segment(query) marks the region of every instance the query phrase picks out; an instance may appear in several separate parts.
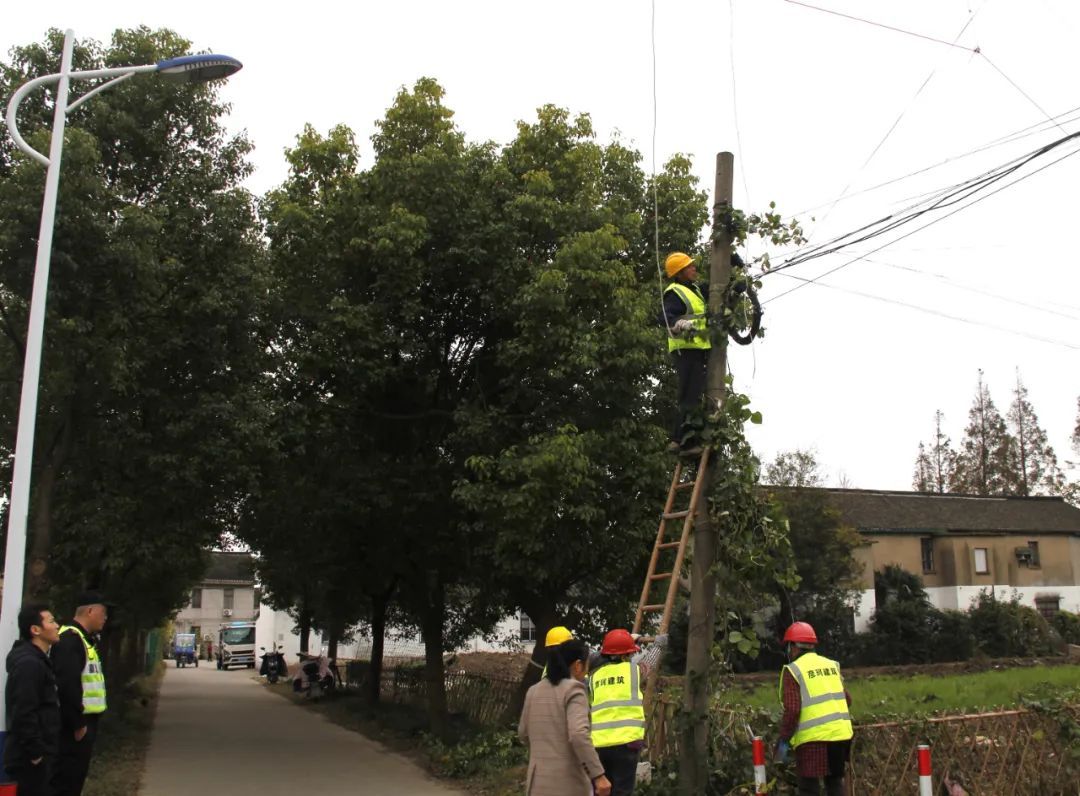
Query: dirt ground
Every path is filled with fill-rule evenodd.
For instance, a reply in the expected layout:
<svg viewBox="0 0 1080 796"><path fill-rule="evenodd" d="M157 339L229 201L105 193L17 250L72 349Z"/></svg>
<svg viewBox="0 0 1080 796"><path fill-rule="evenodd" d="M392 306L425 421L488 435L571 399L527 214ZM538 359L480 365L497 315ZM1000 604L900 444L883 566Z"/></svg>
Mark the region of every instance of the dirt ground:
<svg viewBox="0 0 1080 796"><path fill-rule="evenodd" d="M447 665L447 673L464 673L502 680L520 680L531 657L527 654L516 653L482 652L458 653Z"/></svg>

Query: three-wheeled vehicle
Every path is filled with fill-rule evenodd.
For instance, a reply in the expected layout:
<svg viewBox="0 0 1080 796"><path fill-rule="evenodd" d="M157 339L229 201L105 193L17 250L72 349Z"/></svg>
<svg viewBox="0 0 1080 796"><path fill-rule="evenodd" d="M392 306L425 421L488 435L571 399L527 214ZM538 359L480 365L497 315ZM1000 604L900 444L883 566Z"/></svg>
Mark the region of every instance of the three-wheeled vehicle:
<svg viewBox="0 0 1080 796"><path fill-rule="evenodd" d="M188 664L192 664L198 668L198 658L196 652L196 639L195 634L189 633L176 633L174 640L174 659L178 668L183 667Z"/></svg>

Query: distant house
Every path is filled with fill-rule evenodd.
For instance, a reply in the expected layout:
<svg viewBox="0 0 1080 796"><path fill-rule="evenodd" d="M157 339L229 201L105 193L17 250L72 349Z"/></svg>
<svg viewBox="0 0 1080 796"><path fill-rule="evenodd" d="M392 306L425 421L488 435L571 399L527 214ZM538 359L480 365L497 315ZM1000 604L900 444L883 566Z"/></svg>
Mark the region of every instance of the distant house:
<svg viewBox="0 0 1080 796"><path fill-rule="evenodd" d="M253 557L248 553L214 551L210 555L210 564L206 574L199 585L192 590L188 604L179 612L174 620L175 631L182 633L195 633L200 642L200 649L208 636L216 643L218 631L221 624L234 621L254 621L258 616Z"/></svg>
<svg viewBox="0 0 1080 796"><path fill-rule="evenodd" d="M937 608L967 610L979 592L992 592L1007 600L1016 591L1022 601L1049 617L1061 609L1080 613L1080 510L1057 497L988 497L891 491L827 489L828 496L846 524L855 528L867 543L855 555L864 566L861 599L855 615L856 630L865 630L876 606L873 573L892 563L921 576L932 602Z"/></svg>

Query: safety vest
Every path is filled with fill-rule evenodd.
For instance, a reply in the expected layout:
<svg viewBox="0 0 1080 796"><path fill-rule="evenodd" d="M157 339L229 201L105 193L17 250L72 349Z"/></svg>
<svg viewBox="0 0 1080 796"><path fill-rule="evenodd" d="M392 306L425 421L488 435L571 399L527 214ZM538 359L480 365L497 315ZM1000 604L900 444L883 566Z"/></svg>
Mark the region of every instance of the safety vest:
<svg viewBox="0 0 1080 796"><path fill-rule="evenodd" d="M598 748L615 746L643 740L645 736L645 711L638 664L628 661L606 663L590 675L591 735L593 745Z"/></svg>
<svg viewBox="0 0 1080 796"><path fill-rule="evenodd" d="M682 300L689 311L684 317L690 318L693 322L694 334L688 338L669 334L668 343L669 352L681 349L711 349L711 344L707 332L706 305L702 295L696 286L690 286L677 282L672 282L666 287L665 292L675 292Z"/></svg>
<svg viewBox="0 0 1080 796"><path fill-rule="evenodd" d="M106 689L104 676L100 658L95 647L90 644L80 629L75 626L63 626L60 630L61 634L69 631L74 632L78 635L84 646L86 661L81 674L82 698L83 714L99 714L106 711Z"/></svg>
<svg viewBox="0 0 1080 796"><path fill-rule="evenodd" d="M797 729L790 742L793 749L806 742L832 742L849 740L854 736L843 682L838 663L810 651L784 667L794 678L800 689L801 709ZM783 674L782 670L780 691L783 702Z"/></svg>

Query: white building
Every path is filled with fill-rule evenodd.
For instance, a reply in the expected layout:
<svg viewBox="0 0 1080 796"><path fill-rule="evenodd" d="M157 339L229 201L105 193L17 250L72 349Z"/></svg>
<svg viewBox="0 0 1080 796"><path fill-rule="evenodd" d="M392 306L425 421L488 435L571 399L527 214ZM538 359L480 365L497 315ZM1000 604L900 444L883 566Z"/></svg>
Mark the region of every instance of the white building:
<svg viewBox="0 0 1080 796"><path fill-rule="evenodd" d="M256 589L252 556L248 553L216 552L210 554L211 560L206 574L201 583L192 590L188 604L177 615L173 622L176 633L195 633L199 642L200 656L205 657L206 645L210 641L216 648L218 632L221 624L236 621L255 621L258 615L256 600Z"/></svg>

